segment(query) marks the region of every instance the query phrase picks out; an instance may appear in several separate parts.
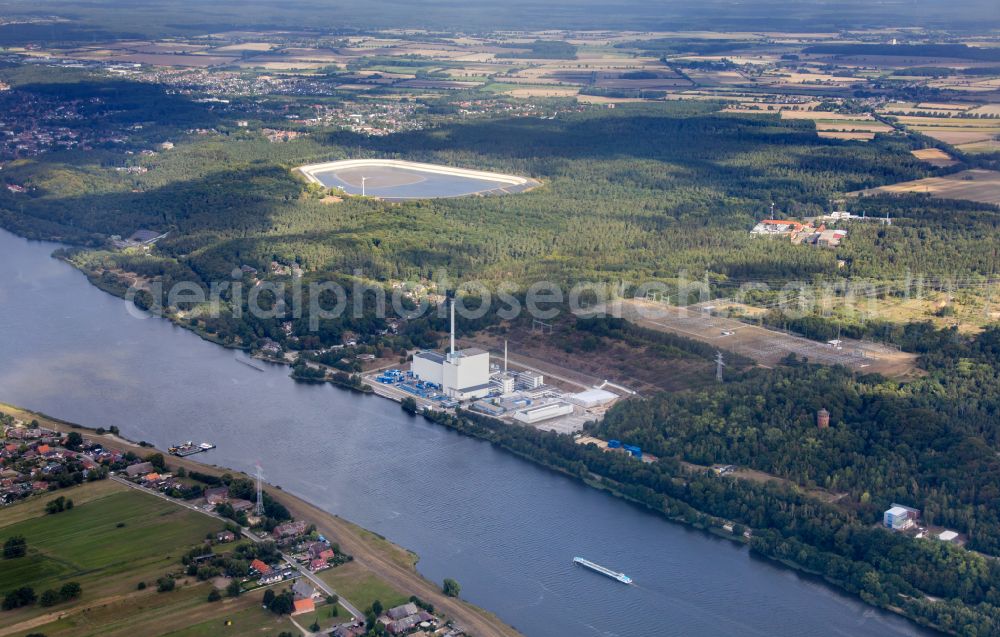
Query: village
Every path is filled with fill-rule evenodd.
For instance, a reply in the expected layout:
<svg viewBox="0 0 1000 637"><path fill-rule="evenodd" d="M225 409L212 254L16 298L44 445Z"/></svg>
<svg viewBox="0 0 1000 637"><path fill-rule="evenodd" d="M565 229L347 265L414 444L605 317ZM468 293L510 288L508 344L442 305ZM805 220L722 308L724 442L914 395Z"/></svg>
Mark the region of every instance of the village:
<svg viewBox="0 0 1000 637"><path fill-rule="evenodd" d="M434 606L414 596L407 602L384 609L378 601L362 612L315 574L350 563L354 558L318 531L314 523L293 519L286 509L257 488L249 480L216 476L168 466L162 454L153 450L146 457L89 439L75 431L64 433L43 427L36 421L24 421L0 412L4 440L0 452L0 506L7 506L89 482L108 480L151 493L219 521L222 527L183 557L184 576L224 583L226 595L233 598L263 589L265 607L277 615L287 615L294 624L313 622L300 628L307 634L340 637L361 637L376 624L389 635L462 637L465 633L434 614ZM60 496L45 507L50 514L74 509L73 498ZM156 582L161 589L173 588L174 574ZM116 430L99 433L116 437ZM340 610L348 611L342 620Z"/></svg>

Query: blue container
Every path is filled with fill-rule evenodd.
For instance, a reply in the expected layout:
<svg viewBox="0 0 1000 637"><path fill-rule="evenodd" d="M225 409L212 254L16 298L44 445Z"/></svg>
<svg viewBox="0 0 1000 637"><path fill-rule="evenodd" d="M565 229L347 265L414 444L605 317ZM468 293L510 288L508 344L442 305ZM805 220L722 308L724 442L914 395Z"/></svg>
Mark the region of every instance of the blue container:
<svg viewBox="0 0 1000 637"><path fill-rule="evenodd" d="M611 448L620 448L622 445L620 441L612 439L608 441L608 447Z"/></svg>

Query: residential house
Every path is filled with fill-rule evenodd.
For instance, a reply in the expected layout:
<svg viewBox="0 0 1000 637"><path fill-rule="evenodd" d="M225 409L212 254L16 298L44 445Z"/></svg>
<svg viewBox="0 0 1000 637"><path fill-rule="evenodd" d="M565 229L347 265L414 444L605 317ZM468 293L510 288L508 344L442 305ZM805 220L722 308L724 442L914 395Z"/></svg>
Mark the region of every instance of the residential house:
<svg viewBox="0 0 1000 637"><path fill-rule="evenodd" d="M125 469L126 474L131 478L134 478L139 476L146 475L154 471L153 465L149 462L144 462L131 465Z"/></svg>
<svg viewBox="0 0 1000 637"><path fill-rule="evenodd" d="M309 567L313 572L318 571L330 567L324 559L317 558L310 561Z"/></svg>
<svg viewBox="0 0 1000 637"><path fill-rule="evenodd" d="M389 609L386 614L391 620L398 620L418 613L420 609L415 604L411 602Z"/></svg>
<svg viewBox="0 0 1000 637"><path fill-rule="evenodd" d="M329 545L327 543L318 541L310 544L307 549L310 557L314 559L319 558L324 551L329 549Z"/></svg>
<svg viewBox="0 0 1000 637"><path fill-rule="evenodd" d="M306 522L302 521L296 521L278 525L273 531L273 536L278 539L298 536L303 534L308 526Z"/></svg>
<svg viewBox="0 0 1000 637"><path fill-rule="evenodd" d="M267 585L279 582L284 579L284 575L282 573L273 571L263 576L258 580L259 584L263 585Z"/></svg>
<svg viewBox="0 0 1000 637"><path fill-rule="evenodd" d="M292 588L293 593L296 597L301 599L308 598L314 598L318 596L316 589L304 578L298 578Z"/></svg>
<svg viewBox="0 0 1000 637"><path fill-rule="evenodd" d="M205 490L204 495L207 502L213 506L224 503L228 501L228 487L223 486L221 487L215 487Z"/></svg>
<svg viewBox="0 0 1000 637"><path fill-rule="evenodd" d="M229 505L237 512L244 511L249 511L254 508L254 504L248 500L240 499L233 499L229 501Z"/></svg>

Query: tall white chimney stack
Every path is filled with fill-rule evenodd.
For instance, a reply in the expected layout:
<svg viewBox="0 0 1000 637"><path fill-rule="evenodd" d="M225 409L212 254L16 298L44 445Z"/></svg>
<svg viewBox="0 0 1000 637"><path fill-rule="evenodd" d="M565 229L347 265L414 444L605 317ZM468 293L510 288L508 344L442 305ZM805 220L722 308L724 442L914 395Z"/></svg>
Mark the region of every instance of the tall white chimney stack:
<svg viewBox="0 0 1000 637"><path fill-rule="evenodd" d="M450 359L454 359L455 353L455 299L453 296L451 303L451 313L450 318L451 322L450 337Z"/></svg>

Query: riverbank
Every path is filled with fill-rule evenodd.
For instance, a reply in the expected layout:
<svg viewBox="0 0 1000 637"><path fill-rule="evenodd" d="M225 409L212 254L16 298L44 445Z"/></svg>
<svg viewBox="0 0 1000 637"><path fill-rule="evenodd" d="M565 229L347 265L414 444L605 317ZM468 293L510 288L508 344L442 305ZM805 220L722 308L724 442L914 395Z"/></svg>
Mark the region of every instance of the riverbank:
<svg viewBox="0 0 1000 637"><path fill-rule="evenodd" d="M639 505L673 522L704 531L713 536L723 538L739 545L749 544L755 555L764 558L773 563L812 576L818 574L817 570L797 563L786 556L779 556L749 542L744 535L725 530L728 525L730 529L740 526L731 521L708 514L684 501L656 494L642 487L624 482L610 480L593 473L577 474L560 466L560 464L573 464L565 458L550 458L551 462L543 461L515 445L497 444L497 435L483 435L453 427L448 427L477 439L488 441L517 456L575 479L590 487L606 491L620 499ZM860 588L837 578L824 575L817 575L833 588L851 596L875 608L880 608L915 622L922 626L929 626L926 619L899 606L864 594ZM182 321L171 320L173 324L192 329ZM761 534L768 535L768 529L761 528ZM314 379L303 377L306 382Z"/></svg>
<svg viewBox="0 0 1000 637"><path fill-rule="evenodd" d="M425 410L421 413L425 419L462 434L488 442L530 462L637 505L669 520L739 544L747 544L755 556L823 582L830 586L855 597L867 605L893 613L937 634L959 635L958 632L944 630L938 625L904 607L873 596L863 589L859 589L848 582L801 563L797 560L772 553L754 540L754 530L731 520L712 515L692 506L686 502L640 486L627 484L592 472L564 458L565 464L546 459L555 457L551 454L540 457L526 452L523 446L511 443L502 436L495 435L494 422L499 428L509 426L488 416L460 411L454 414L440 411ZM760 533L765 536L772 532L764 528Z"/></svg>
<svg viewBox="0 0 1000 637"><path fill-rule="evenodd" d="M476 637L520 637L520 633L489 612L461 600L445 596L437 585L427 580L416 571L417 556L379 536L284 491L278 485L268 485L268 491L274 499L286 507L295 518L315 523L318 530L341 547L347 553L354 556L354 565L379 581L380 585L396 591L403 597L414 595L433 604L439 612ZM110 444L143 456L155 451L167 452L108 433L100 434L94 429L0 402L0 410L22 420L36 420L44 427L62 432L77 431L85 438ZM167 456L170 465L217 476L227 473L237 477L253 478L236 470L185 458Z"/></svg>
<svg viewBox="0 0 1000 637"><path fill-rule="evenodd" d="M397 405L329 387L292 382L287 370L257 362L251 370L228 352L162 321L136 320L119 299L81 282L80 271L50 257L57 245L32 243L0 231L0 260L12 275L0 283L0 295L11 301L0 307L7 364L0 377L8 401L69 420L107 427L117 425L132 440L144 439L164 448L181 439L209 439L220 447L200 460L251 471L255 460L264 465L271 483L420 552L419 572L435 583L452 576L462 583L464 596L535 637L590 633L698 635L721 637L736 631L794 637L802 625L824 625L832 632L868 637L929 635L910 623L763 560L751 559L745 548L632 505L478 439L406 415ZM630 574L641 586L620 588L572 566L572 556L581 555Z"/></svg>

